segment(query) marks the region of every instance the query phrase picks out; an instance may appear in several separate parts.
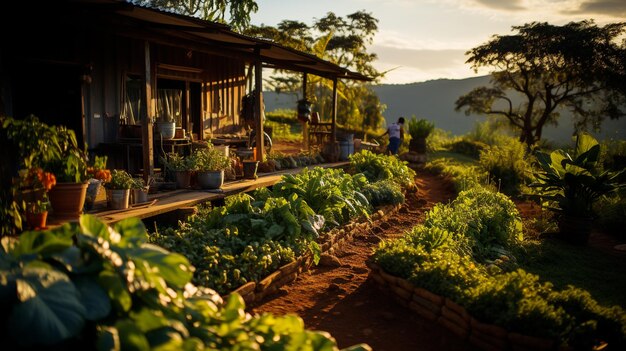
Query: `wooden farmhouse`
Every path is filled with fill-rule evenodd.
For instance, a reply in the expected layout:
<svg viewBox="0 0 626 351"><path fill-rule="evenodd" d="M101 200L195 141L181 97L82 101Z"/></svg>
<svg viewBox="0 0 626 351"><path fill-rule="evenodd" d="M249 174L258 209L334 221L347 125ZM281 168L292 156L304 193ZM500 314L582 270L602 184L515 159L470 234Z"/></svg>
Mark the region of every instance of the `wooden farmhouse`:
<svg viewBox="0 0 626 351"><path fill-rule="evenodd" d="M311 74L331 79L336 84L339 79L370 80L364 76L308 54L267 41L246 36L231 31L228 26L168 12L139 6L120 0L15 2L1 12L2 39L0 53L0 114L21 118L33 114L48 124L63 124L75 131L80 142L86 142L90 151L109 154L114 168L129 168L146 176L152 173L164 142L173 148L190 140L206 140L219 136L242 133L247 121L251 129L262 130L260 89L263 67L279 68L303 73L303 78ZM247 94L254 94L254 120L243 121L241 117L242 99ZM157 124L173 120L177 128L176 136L170 140L162 140ZM256 146L263 145L263 133L256 133ZM263 147L258 147L257 158L262 158Z"/></svg>

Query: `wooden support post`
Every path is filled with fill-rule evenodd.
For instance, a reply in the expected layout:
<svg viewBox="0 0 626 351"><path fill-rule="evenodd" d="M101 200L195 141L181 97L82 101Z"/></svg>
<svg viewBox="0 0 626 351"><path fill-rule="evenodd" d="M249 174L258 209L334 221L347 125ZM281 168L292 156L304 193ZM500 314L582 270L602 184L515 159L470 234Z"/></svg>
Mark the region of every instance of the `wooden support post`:
<svg viewBox="0 0 626 351"><path fill-rule="evenodd" d="M263 120L264 110L263 112L262 92L262 64L260 56L260 49L256 47L255 52L256 56L255 67L255 108L255 134L256 139L255 143L257 151L255 161L263 161L264 151L265 153L264 142Z"/></svg>
<svg viewBox="0 0 626 351"><path fill-rule="evenodd" d="M152 120L154 116L154 104L152 100L152 69L150 49L150 44L147 40L144 45L145 81L145 97L147 112L143 117L142 122L142 136L143 170L143 179L147 182L149 177L153 175L154 168L153 135L153 125Z"/></svg>
<svg viewBox="0 0 626 351"><path fill-rule="evenodd" d="M332 104L332 112L331 141L332 143L336 142L336 127L337 107L337 96L338 98L337 90L337 86L338 80L336 76L333 79L333 83Z"/></svg>
<svg viewBox="0 0 626 351"><path fill-rule="evenodd" d="M301 121L302 125L304 143L304 147L307 151L308 150L310 149L309 136L309 132L308 123ZM307 73L303 73L303 81L302 85L303 95L303 99L307 99L307 89L308 77Z"/></svg>

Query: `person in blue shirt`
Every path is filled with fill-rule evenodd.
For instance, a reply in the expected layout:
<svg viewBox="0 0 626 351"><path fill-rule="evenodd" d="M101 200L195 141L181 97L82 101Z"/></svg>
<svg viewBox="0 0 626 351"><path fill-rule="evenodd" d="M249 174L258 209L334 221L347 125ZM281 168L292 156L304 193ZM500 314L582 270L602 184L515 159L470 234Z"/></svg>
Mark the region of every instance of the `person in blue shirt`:
<svg viewBox="0 0 626 351"><path fill-rule="evenodd" d="M381 136L389 135L389 143L387 147L388 153L392 155L397 155L400 146L404 138L404 133L403 126L406 120L401 116L396 123L392 123L387 129L385 133Z"/></svg>

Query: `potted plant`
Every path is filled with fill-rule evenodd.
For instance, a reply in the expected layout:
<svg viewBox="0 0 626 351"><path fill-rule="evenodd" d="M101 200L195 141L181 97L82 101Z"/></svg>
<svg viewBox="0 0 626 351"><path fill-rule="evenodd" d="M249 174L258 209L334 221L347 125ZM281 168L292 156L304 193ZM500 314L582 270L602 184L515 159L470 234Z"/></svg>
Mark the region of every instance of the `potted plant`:
<svg viewBox="0 0 626 351"><path fill-rule="evenodd" d="M230 159L221 151L212 147L210 144L208 148L197 150L194 155L197 174L197 181L199 186L204 189L219 189L223 185L224 177L224 170L230 166Z"/></svg>
<svg viewBox="0 0 626 351"><path fill-rule="evenodd" d="M56 177L51 173L45 172L40 168L32 168L28 170L23 170L19 172L19 188L22 190L20 199L25 205L24 209L27 227L31 229L39 229L45 227L48 213L51 207L47 194L56 184Z"/></svg>
<svg viewBox="0 0 626 351"><path fill-rule="evenodd" d="M32 115L22 120L18 120L7 117L1 117L2 128L7 138L15 149L9 149L9 153L17 156L18 168L25 169L42 168L44 172L53 174L56 178L56 184L49 192L49 197L55 217L62 220L76 220L82 211L87 187L86 178L87 158L84 150L78 147L74 132L63 126L50 126L42 122L36 117Z"/></svg>
<svg viewBox="0 0 626 351"><path fill-rule="evenodd" d="M130 190L134 183L132 176L125 171L114 169L111 174L111 180L104 185L107 190L107 204L108 208L117 210L122 209L127 209L129 205Z"/></svg>
<svg viewBox="0 0 626 351"><path fill-rule="evenodd" d="M177 185L178 188L189 188L191 181L191 174L196 168L195 161L195 157L185 157L175 152L171 152L166 154L165 158L161 159L166 168L171 171L174 172Z"/></svg>
<svg viewBox="0 0 626 351"><path fill-rule="evenodd" d="M25 215L26 219L27 227L34 230L45 229L46 227L48 212L51 208L51 205L46 195L44 195L43 199L32 202L26 202L26 213Z"/></svg>
<svg viewBox="0 0 626 351"><path fill-rule="evenodd" d="M411 138L409 146L409 150L416 152L419 154L426 154L426 138L431 134L434 129L434 123L431 122L425 119L416 119L414 115L408 122L408 128Z"/></svg>
<svg viewBox="0 0 626 351"><path fill-rule="evenodd" d="M95 156L93 164L87 168L87 173L89 177L85 203L85 210L90 210L92 209L99 192L99 190L102 184L111 181L111 171L106 168L107 156Z"/></svg>
<svg viewBox="0 0 626 351"><path fill-rule="evenodd" d="M626 185L619 182L619 176L624 170L617 172L603 171L598 163L600 151L599 143L590 135L582 133L576 136L576 144L572 155L562 150L556 150L549 154L541 152L536 153L537 160L541 171L534 173L537 181L530 186L539 189L539 197L550 202L549 209L555 211L559 216L558 223L561 236L572 243L585 244L589 236L593 219L593 203L600 197L617 191Z"/></svg>
<svg viewBox="0 0 626 351"><path fill-rule="evenodd" d="M132 197L132 203L135 204L144 203L148 201L148 195L150 183L152 178L150 178L147 185L143 178L133 178L133 183L131 188L132 190L131 199Z"/></svg>

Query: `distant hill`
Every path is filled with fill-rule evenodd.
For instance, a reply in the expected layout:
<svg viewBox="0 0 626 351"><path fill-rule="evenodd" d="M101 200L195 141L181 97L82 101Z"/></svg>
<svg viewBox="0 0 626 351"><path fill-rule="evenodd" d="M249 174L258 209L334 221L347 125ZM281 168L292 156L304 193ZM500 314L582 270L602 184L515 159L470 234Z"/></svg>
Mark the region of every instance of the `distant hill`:
<svg viewBox="0 0 626 351"><path fill-rule="evenodd" d="M464 134L470 131L476 122L485 120L484 116L473 115L467 116L462 112L455 112L453 103L462 95L477 87L489 84L489 76L476 77L458 80L442 79L416 83L397 85L384 84L373 87L381 102L387 106L384 113L387 123L395 122L399 116L410 117L414 115L419 118L423 118L433 121L437 127L451 132L456 135ZM559 143L568 143L574 130L569 113L566 111L562 113L558 127L549 126L545 128L543 134L546 139ZM295 109L298 97L294 94L278 94L271 92L264 92L264 98L267 112L278 108ZM603 123L601 132L595 135L600 138L626 139L626 118L615 121L608 120Z"/></svg>

